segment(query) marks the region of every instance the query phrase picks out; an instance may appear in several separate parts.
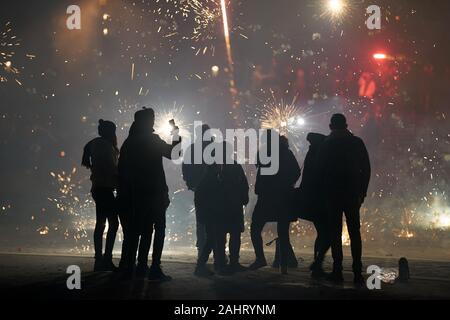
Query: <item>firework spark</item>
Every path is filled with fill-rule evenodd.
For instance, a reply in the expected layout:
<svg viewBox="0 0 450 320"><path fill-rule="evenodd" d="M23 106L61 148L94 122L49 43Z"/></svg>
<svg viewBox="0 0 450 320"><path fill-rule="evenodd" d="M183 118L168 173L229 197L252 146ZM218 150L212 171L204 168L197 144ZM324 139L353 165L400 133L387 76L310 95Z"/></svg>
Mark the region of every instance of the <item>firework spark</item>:
<svg viewBox="0 0 450 320"><path fill-rule="evenodd" d="M18 84L22 84L20 82L16 77L19 73L19 69L14 65L13 60L16 53L15 50L16 47L20 46L20 42L15 35L12 34L11 22L7 22L4 27L4 31L1 32L0 41L0 70L2 70L0 74L0 82L7 82L10 77L14 78L14 79Z"/></svg>
<svg viewBox="0 0 450 320"><path fill-rule="evenodd" d="M306 117L308 110L297 106L297 97L294 97L290 103L286 103L284 99L277 100L272 90L271 93L271 97L264 103L262 108L258 110L261 128L266 129L276 129L280 134L287 135L297 135L299 131L303 131L304 127L306 124Z"/></svg>
<svg viewBox="0 0 450 320"><path fill-rule="evenodd" d="M163 37L168 38L173 38L178 37L179 41L187 41L192 42L191 48L194 50L196 55L201 54L205 54L209 51L213 56L215 52L214 40L216 40L222 15L222 9L219 0L169 0L163 1L157 0L158 8L152 12L158 14L171 22L165 24L166 33ZM159 26L158 32L161 32L163 26ZM188 30L187 34L184 30Z"/></svg>
<svg viewBox="0 0 450 320"><path fill-rule="evenodd" d="M73 227L69 230L68 228L64 233L65 238L67 239L71 237L77 242L87 238L88 236L88 230L93 230L95 225L95 206L94 202L88 193L85 192L81 186L81 181L76 181L75 177L78 170L74 167L70 172L63 171L58 173L50 172L50 175L53 177L58 188L59 195L57 197L49 198L47 199L52 203L53 203L60 212L67 215L72 218ZM36 230L42 235L48 234L48 229L45 228Z"/></svg>

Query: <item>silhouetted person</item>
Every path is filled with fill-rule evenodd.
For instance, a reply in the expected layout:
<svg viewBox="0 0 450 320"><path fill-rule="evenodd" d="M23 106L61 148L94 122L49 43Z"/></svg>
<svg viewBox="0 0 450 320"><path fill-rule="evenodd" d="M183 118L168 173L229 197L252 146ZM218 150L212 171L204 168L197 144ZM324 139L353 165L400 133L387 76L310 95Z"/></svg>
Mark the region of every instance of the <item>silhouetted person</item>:
<svg viewBox="0 0 450 320"><path fill-rule="evenodd" d="M308 133L307 140L310 144L309 149L306 155L302 172L302 180L299 188L300 206L302 211L308 216L308 220L312 221L316 229L317 235L314 246L314 261L310 267L313 278L323 277L325 274L322 267L324 258L330 246L330 233L328 225L328 220L324 197L324 193L320 186L321 174L318 169L319 159L318 159L320 148L327 136L317 133Z"/></svg>
<svg viewBox="0 0 450 320"><path fill-rule="evenodd" d="M227 234L229 234L229 265L225 266L223 263L220 267L222 272L229 273L239 272L247 270L239 262L239 258L241 242L241 234L244 230L244 216L243 207L248 204L249 198L248 194L249 190L247 179L242 166L233 159L233 146L227 143L223 143L223 149L224 159L223 164L219 165L219 171L218 175L220 192L221 196L220 202L216 204L217 220L218 225L217 230L218 234L217 239L217 255L222 263L226 261L225 256L225 250Z"/></svg>
<svg viewBox="0 0 450 320"><path fill-rule="evenodd" d="M255 252L256 260L248 267L253 270L263 267L267 265L263 249L263 243L261 233L264 227L267 222L277 222L277 229L281 253L280 265L283 273L287 273L287 253L290 245L289 238L289 228L290 222L296 220L293 217L292 206L294 187L295 183L299 179L301 171L294 155L289 148L289 143L285 136L279 137L279 169L277 173L273 175L261 175L261 169L263 166L258 159L257 169L258 167L255 188L255 193L259 196L253 213L251 227L251 237ZM276 156L276 150L271 150L271 139L267 138L267 147L270 151L266 153L270 155L273 151L272 157ZM269 130L267 134L277 134L273 131Z"/></svg>
<svg viewBox="0 0 450 320"><path fill-rule="evenodd" d="M173 149L182 140L174 138L173 144L166 144L154 131L155 116L153 109L143 109L135 113L134 122L130 129L129 135L121 148L119 162L120 187L119 191L124 211L123 215L124 227L124 239L121 266L124 270L126 275L130 276L135 264L137 249L138 251L138 263L136 269L136 276L141 277L146 275L148 268L148 255L151 244L152 234L154 229L154 236L152 262L148 275L150 280L168 280L172 279L164 274L160 266L165 235L166 219L166 209L170 203L163 165L163 157L171 159ZM178 134L175 126L172 134Z"/></svg>
<svg viewBox="0 0 450 320"><path fill-rule="evenodd" d="M214 272L208 269L206 265L211 251L215 251L215 267L218 272L226 262L217 254L218 221L217 218L217 207L220 202L222 195L219 180L219 172L220 168L218 164L214 163L205 167L203 176L201 178L196 188L196 203L201 205L201 212L200 221L205 227L205 233L206 237L203 245L200 250L194 274L198 276L210 276L214 274Z"/></svg>
<svg viewBox="0 0 450 320"><path fill-rule="evenodd" d="M189 146L185 152L182 169L183 178L189 190L194 191L194 199L196 222L196 245L198 252L198 258L200 255L201 250L204 246L206 241L206 233L204 220L207 213L205 206L198 192L198 187L206 172L207 166L203 160L203 151L212 141L212 139L208 141L203 141L204 133L211 128L206 124L204 124L195 128L196 132L195 142ZM199 146L200 155L201 157L196 160L200 163L195 163L195 145Z"/></svg>
<svg viewBox="0 0 450 320"><path fill-rule="evenodd" d="M342 265L343 256L342 247L342 216L344 212L350 238L353 261L354 282L358 284L363 283L361 258L362 254L362 247L360 229L360 208L366 196L370 177L370 163L368 153L362 140L354 135L348 130L345 116L341 114L336 114L331 117L330 125L331 133L322 144L319 155L319 167L322 177L321 183L326 200L330 231L333 261L333 271L328 279L338 283L343 282Z"/></svg>
<svg viewBox="0 0 450 320"><path fill-rule="evenodd" d="M118 173L117 169L119 152L117 145L116 130L115 123L99 119L98 132L99 136L85 145L82 160L82 165L91 170L91 176L92 186L91 193L96 205L96 223L94 233L94 238L95 260L94 271L114 271L116 268L112 261L112 253L116 235L119 224L117 207L114 192L118 185ZM102 253L102 241L107 220L108 222L108 230L106 240L104 256Z"/></svg>

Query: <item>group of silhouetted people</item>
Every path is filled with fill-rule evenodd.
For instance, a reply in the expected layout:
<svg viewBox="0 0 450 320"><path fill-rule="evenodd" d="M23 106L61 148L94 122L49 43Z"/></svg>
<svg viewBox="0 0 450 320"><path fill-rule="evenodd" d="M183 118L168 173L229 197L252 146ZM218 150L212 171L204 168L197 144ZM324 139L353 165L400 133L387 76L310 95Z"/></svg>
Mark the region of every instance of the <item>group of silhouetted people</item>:
<svg viewBox="0 0 450 320"><path fill-rule="evenodd" d="M338 283L343 281L342 270L342 217L344 213L350 238L355 283L362 283L361 243L359 211L366 195L370 177L370 164L368 154L363 142L348 130L345 117L341 114L334 114L331 119L330 125L331 133L327 136L311 132L307 138L310 144L302 172L286 137L277 135L276 131L268 130L267 135L276 135L278 148L273 148L270 137L258 152L255 193L258 197L253 213L250 232L256 258L248 268L241 265L239 261L241 235L244 230L244 209L249 201L249 185L243 167L235 161L232 147L225 142L216 142L213 138L204 140L204 135L210 128L207 124L196 128L197 140L185 151L182 167L183 178L188 189L194 191L194 198L198 255L195 276L210 276L216 273L224 275L247 270L255 270L267 265L263 247L262 230L267 222L277 222L276 257L273 265L280 268L282 273L287 273L288 267L297 267L297 262L289 238L289 224L299 218L312 221L317 231L317 236L314 247L314 261L310 267L313 278L325 278ZM82 164L91 170L92 188L91 192L96 205L96 224L94 234L95 260L94 271L120 271L125 278L148 276L149 280L166 281L172 279L161 270L161 257L165 238L166 212L170 202L163 165L163 157L171 159L182 155L175 149L181 141L176 125L172 123L173 144L167 144L154 131L155 115L153 110L145 108L136 112L128 135L119 152L114 123L100 119L98 129L99 137L90 141L84 148ZM201 153L213 143L215 150L223 148L221 161L210 162L194 161L196 143L201 149ZM259 155L263 150L267 155L278 151L279 169L274 175L263 175L261 171L267 165L260 161ZM122 253L119 268L115 267L112 261L112 251L120 217L123 233ZM330 246L334 263L332 273L327 275L322 268L324 258ZM214 272L206 266L212 252L214 259ZM107 220L108 229L104 254L102 242ZM153 237L152 265L148 268L148 258ZM299 189L295 187L302 173L302 178ZM228 237L229 258L225 254Z"/></svg>

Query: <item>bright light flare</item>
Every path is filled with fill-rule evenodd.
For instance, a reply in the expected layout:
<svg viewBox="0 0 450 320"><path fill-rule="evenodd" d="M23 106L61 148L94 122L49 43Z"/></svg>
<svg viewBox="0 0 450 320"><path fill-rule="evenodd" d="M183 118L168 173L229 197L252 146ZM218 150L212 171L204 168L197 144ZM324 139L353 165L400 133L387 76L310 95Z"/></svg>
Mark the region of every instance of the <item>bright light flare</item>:
<svg viewBox="0 0 450 320"><path fill-rule="evenodd" d="M219 72L220 68L216 65L215 65L211 67L211 71L213 76L217 76Z"/></svg>
<svg viewBox="0 0 450 320"><path fill-rule="evenodd" d="M302 117L298 117L297 121L297 125L302 126L304 126L306 123L305 119Z"/></svg>
<svg viewBox="0 0 450 320"><path fill-rule="evenodd" d="M374 55L373 53L373 58L377 60L385 60L387 59L387 55L383 53L375 53Z"/></svg>
<svg viewBox="0 0 450 320"><path fill-rule="evenodd" d="M172 127L169 123L170 120L174 119L176 125L179 129L179 136L185 137L189 135L188 129L182 113L183 106L179 107L174 106L171 109L158 111L161 108L156 107L153 109L157 112L155 116L156 120L154 128L156 133L160 135L162 139L167 140L171 138Z"/></svg>
<svg viewBox="0 0 450 320"><path fill-rule="evenodd" d="M329 0L327 6L329 11L334 15L338 15L342 14L345 9L345 3L341 0Z"/></svg>

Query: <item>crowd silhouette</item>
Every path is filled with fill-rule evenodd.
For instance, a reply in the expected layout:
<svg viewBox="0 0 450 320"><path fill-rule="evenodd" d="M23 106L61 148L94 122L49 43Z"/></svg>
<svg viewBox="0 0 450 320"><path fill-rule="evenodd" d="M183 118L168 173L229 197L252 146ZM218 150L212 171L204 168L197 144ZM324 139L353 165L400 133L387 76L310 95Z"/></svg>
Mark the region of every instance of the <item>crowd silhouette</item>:
<svg viewBox="0 0 450 320"><path fill-rule="evenodd" d="M289 239L290 223L300 218L313 222L317 232L314 248L314 260L310 267L312 278L325 278L335 283L343 283L342 259L342 219L345 214L351 245L353 262L354 282L361 285L364 281L362 274L362 247L360 231L360 208L366 196L370 178L370 163L368 153L362 140L348 130L345 115L335 113L330 120L331 133L327 136L317 133L309 133L307 139L310 144L302 170L289 147L289 141L274 130L266 130L267 142L258 151L256 169L255 193L258 197L252 216L250 232L256 260L247 268L239 263L241 235L244 230L244 207L249 203L249 185L243 167L235 161L227 143L201 139L205 133L211 128L207 125L198 126L196 136L202 141L196 141L185 151L184 158L194 159L194 144L200 143L202 151L211 144L223 149L223 161L211 163L188 161L183 161L182 168L183 178L187 186L194 194L198 256L194 275L202 277L217 274L226 275L267 266L261 233L267 222L277 222L276 256L273 265L286 275L289 267L296 267L298 263ZM175 123L171 121L173 141L170 145L154 133L155 114L153 110L145 108L136 112L128 137L118 151L115 124L109 121L100 120L98 127L99 137L92 140L85 146L81 164L90 169L92 185L91 193L96 205L96 224L94 234L95 262L94 271L118 271L126 279L147 277L154 281L167 281L172 279L161 269L161 257L165 240L166 210L170 203L162 159L182 156L175 149L181 141ZM269 154L278 152L279 168L275 175L260 174L265 165L260 160L260 153ZM122 253L118 269L112 262L112 251L120 219L123 231ZM332 272L328 274L323 270L323 260L331 247L333 262ZM273 150L270 135L277 135L279 149ZM214 259L214 272L206 266L212 252ZM104 253L102 240L107 220L108 228ZM153 237L152 265L148 268L148 258ZM229 257L224 253L228 234ZM299 188L294 187L302 175Z"/></svg>

